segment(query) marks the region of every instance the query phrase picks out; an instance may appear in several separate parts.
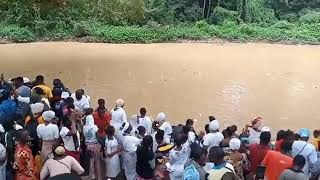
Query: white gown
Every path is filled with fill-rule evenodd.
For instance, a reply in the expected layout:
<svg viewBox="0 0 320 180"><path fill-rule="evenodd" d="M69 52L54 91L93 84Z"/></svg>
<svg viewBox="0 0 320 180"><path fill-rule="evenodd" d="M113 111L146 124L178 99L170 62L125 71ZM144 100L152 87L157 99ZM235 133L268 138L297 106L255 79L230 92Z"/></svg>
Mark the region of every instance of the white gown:
<svg viewBox="0 0 320 180"><path fill-rule="evenodd" d="M106 166L106 176L110 178L115 178L119 174L121 170L120 163L119 154L116 154L110 158L107 157L105 160ZM117 150L118 146L118 142L117 142L116 138L114 138L111 140L110 141L107 137L105 143L106 154L109 154Z"/></svg>
<svg viewBox="0 0 320 180"><path fill-rule="evenodd" d="M2 163L4 164L0 164L0 178L1 180L5 180L6 178L6 162ZM0 157L2 157L6 156L6 149L1 143L0 145Z"/></svg>
<svg viewBox="0 0 320 180"><path fill-rule="evenodd" d="M139 139L133 136L124 136L123 139L123 148L124 150L122 154L123 156L123 166L127 180L136 180L137 177L136 168L137 155L136 153L137 147L139 143Z"/></svg>

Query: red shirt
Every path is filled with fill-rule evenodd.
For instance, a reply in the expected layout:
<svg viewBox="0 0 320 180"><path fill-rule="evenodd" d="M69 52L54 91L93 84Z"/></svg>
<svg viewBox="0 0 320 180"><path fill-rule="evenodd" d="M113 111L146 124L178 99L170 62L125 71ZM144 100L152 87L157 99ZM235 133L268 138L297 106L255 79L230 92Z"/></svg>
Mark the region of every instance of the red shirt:
<svg viewBox="0 0 320 180"><path fill-rule="evenodd" d="M291 167L293 162L293 160L291 157L281 153L277 151L275 151L271 150L273 151L268 151L262 163L263 164L266 166L265 178L266 176L268 180L278 180L282 172L286 169Z"/></svg>
<svg viewBox="0 0 320 180"><path fill-rule="evenodd" d="M111 115L108 111L106 112L105 112L103 117L102 118L100 117L98 112L94 112L93 116L94 118L94 122L96 126L97 124L98 130L98 136L105 136L105 131L104 133L105 128L109 126L110 124L111 119Z"/></svg>
<svg viewBox="0 0 320 180"><path fill-rule="evenodd" d="M249 157L251 163L250 172L255 174L257 170L257 167L260 165L268 151L270 150L270 147L268 146L257 144L253 144L249 146L249 152L250 150Z"/></svg>

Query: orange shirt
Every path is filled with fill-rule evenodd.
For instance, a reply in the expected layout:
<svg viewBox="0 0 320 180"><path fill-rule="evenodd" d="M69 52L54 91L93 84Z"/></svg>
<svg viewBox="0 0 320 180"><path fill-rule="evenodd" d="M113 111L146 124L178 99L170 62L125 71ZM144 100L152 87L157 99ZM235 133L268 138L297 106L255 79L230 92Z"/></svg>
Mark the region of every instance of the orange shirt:
<svg viewBox="0 0 320 180"><path fill-rule="evenodd" d="M287 169L291 167L293 162L293 158L291 158L291 157L276 151L270 150L266 155L262 163L262 164L266 166L265 178L266 176L268 180L278 180L283 170Z"/></svg>

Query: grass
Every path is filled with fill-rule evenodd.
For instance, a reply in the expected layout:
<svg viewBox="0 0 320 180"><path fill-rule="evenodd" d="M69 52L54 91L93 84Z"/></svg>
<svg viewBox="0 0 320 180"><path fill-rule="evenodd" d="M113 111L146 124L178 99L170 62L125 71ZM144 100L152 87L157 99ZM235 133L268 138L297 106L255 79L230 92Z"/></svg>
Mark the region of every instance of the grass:
<svg viewBox="0 0 320 180"><path fill-rule="evenodd" d="M226 21L220 25L212 25L208 24L204 21L200 21L195 23L174 25L170 26L161 26L157 25L149 26L120 26L104 25L99 23L89 22L83 22L75 23L72 28L59 27L52 30L41 31L41 34L37 33L38 31L27 28L9 24L0 23L0 38L15 42L31 42L40 40L51 41L66 40L75 39L88 42L128 43L146 43L167 42L171 42L183 39L186 40L205 40L215 38L219 38L232 41L260 41L277 42L300 43L320 44L320 23L290 23L286 21L282 21L272 24L263 23L259 24L237 24L234 22Z"/></svg>

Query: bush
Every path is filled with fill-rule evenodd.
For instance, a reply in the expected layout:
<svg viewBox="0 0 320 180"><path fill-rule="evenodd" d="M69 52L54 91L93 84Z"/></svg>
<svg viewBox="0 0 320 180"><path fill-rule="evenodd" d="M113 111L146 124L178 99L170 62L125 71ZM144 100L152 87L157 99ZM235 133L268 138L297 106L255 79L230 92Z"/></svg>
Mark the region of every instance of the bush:
<svg viewBox="0 0 320 180"><path fill-rule="evenodd" d="M210 22L216 24L221 24L225 21L231 21L236 22L238 21L237 14L239 14L235 11L233 11L227 10L221 7L216 7L213 11L213 12L210 17Z"/></svg>
<svg viewBox="0 0 320 180"><path fill-rule="evenodd" d="M35 35L30 31L26 28L22 28L18 26L14 25L2 24L0 24L0 38L2 38L14 41L15 42L27 42L34 41L35 39Z"/></svg>
<svg viewBox="0 0 320 180"><path fill-rule="evenodd" d="M299 21L299 22L304 23L312 24L313 23L320 23L320 12L314 11L309 11L304 14L300 16Z"/></svg>

